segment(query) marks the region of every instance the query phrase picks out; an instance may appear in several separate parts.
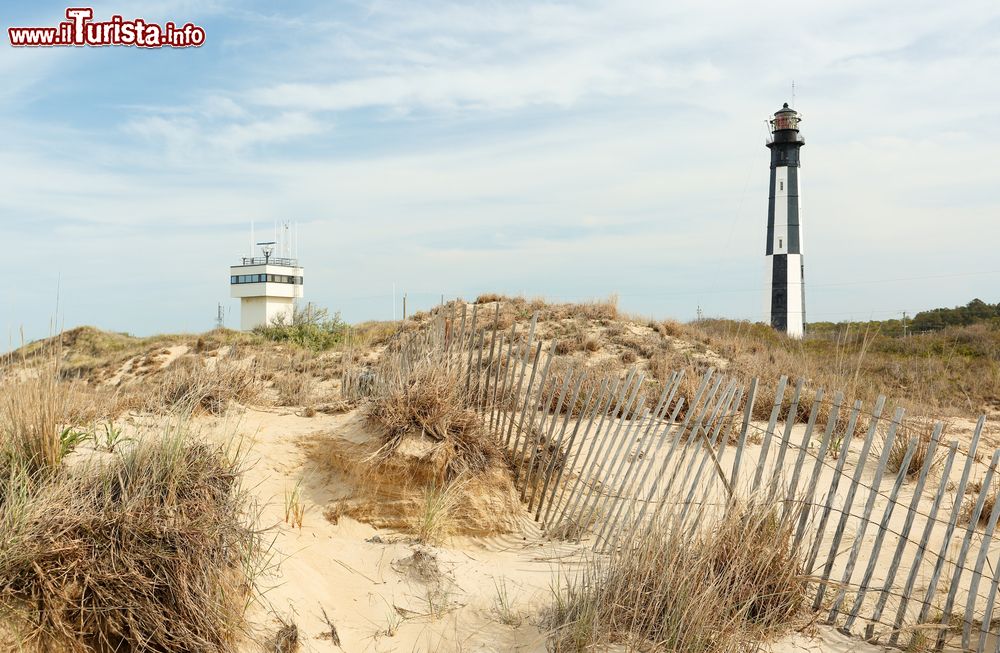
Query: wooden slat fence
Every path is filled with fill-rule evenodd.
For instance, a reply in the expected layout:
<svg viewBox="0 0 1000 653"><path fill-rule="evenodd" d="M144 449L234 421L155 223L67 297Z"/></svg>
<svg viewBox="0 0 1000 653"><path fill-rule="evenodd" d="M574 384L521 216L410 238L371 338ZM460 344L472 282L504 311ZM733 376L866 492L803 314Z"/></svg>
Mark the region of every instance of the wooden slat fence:
<svg viewBox="0 0 1000 653"><path fill-rule="evenodd" d="M867 409L859 400L847 405L843 393L828 394L782 377L775 386L768 422L751 419L767 387L755 378L746 385L711 369L695 384L685 385L685 371L674 372L660 385L648 382L642 370L632 369L621 376L594 378L583 363L574 365L556 354L558 342L536 340L537 313L526 323L500 329L500 308L452 302L438 310L427 325L394 338L377 367L365 367L346 359L342 393L358 400L390 384L404 384L420 365L442 365L464 386L468 403L481 413L486 429L510 454L515 484L531 516L550 537L588 541L599 555L630 545L666 511L692 527L751 497L773 503L780 518L792 520L795 548L812 583L811 606L825 622L864 639L902 648L922 646L1000 653L1000 629L994 619L1000 571L1000 543L994 540L1000 511L994 480L1000 449L987 462L979 449L985 420L981 417L968 443L942 442L943 425L915 434L902 409L887 412L883 396Z"/></svg>

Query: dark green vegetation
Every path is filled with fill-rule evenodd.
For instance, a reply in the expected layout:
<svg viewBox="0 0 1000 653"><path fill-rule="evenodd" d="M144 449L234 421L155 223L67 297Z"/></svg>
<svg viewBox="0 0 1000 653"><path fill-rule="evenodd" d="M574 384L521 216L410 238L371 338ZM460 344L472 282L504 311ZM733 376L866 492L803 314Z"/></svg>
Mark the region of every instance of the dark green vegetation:
<svg viewBox="0 0 1000 653"><path fill-rule="evenodd" d="M1000 303L990 304L976 298L965 305L952 308L938 308L920 312L911 318L861 322L813 322L808 324L807 331L812 336L835 336L849 329L874 330L885 336L899 337L942 330L950 327L982 324L994 329L1000 328Z"/></svg>
<svg viewBox="0 0 1000 653"><path fill-rule="evenodd" d="M291 322L287 323L283 320L278 320L268 326L255 328L254 333L274 342L291 344L315 351L329 350L344 343L349 331L348 325L341 320L339 312L330 315L327 309L314 307L311 303L304 308L295 310Z"/></svg>

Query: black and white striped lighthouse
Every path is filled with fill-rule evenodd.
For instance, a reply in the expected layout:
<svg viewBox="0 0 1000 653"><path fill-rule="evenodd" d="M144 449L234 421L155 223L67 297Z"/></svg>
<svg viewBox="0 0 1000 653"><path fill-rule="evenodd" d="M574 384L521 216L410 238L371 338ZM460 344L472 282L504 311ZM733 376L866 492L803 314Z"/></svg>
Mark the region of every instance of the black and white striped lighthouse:
<svg viewBox="0 0 1000 653"><path fill-rule="evenodd" d="M799 132L800 115L785 103L770 121L770 134L766 144L771 153L766 252L767 266L767 308L770 324L777 330L798 338L803 336L805 320L805 299L803 253L799 188L800 149L805 143Z"/></svg>

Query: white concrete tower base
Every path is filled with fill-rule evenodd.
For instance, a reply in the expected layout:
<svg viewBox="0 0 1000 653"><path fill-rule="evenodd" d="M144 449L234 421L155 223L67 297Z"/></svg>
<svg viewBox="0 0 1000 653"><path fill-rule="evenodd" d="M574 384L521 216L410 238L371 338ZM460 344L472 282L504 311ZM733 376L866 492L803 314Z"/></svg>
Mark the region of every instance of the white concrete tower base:
<svg viewBox="0 0 1000 653"><path fill-rule="evenodd" d="M241 330L250 331L261 326L271 325L279 320L291 325L294 313L294 304L292 298L259 297L246 297L241 299Z"/></svg>

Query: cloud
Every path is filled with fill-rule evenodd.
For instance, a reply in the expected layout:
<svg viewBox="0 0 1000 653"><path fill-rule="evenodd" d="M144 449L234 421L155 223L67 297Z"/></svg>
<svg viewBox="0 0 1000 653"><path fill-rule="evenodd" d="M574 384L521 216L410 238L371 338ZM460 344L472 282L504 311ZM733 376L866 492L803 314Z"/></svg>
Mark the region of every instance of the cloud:
<svg viewBox="0 0 1000 653"><path fill-rule="evenodd" d="M845 3L798 6L781 15L739 4L621 2L301 3L295 7L216 3L201 15L191 3L148 4L143 11L204 19L210 35L206 48L184 52L66 51L56 58L27 50L0 62L0 116L7 126L0 162L0 214L19 244L6 259L17 269L33 269L40 255L63 270L66 320L141 332L209 327L218 301L226 301L225 267L245 251L247 224L287 217L300 220L309 299L343 311L348 320L388 316L393 282L418 302L493 289L571 299L620 292L626 310L689 318L699 304L710 314L758 317L767 170L762 120L789 96L792 78L804 113L803 204L811 310L816 318L964 302L995 287L995 277L950 278L947 282L836 287L838 281L898 279L915 267L929 274L990 268L999 234L995 218L1000 207L993 171L1000 134L1000 95L992 81L1000 71L998 7L976 0L958 5ZM5 329L24 322L36 334L47 327L57 270L48 264L35 274L0 280Z"/></svg>
<svg viewBox="0 0 1000 653"><path fill-rule="evenodd" d="M272 117L260 119L239 119L234 117L244 115L241 109L235 116L230 109L222 113L215 113L218 109L213 107L214 116L221 116L221 119L201 120L193 116L172 117L156 115L133 120L124 125L123 129L125 133L145 139L162 141L174 156L185 157L198 157L220 148L230 152L243 150L254 146L285 143L323 132L329 127L307 113L299 112L285 112Z"/></svg>

